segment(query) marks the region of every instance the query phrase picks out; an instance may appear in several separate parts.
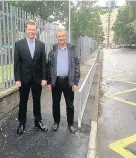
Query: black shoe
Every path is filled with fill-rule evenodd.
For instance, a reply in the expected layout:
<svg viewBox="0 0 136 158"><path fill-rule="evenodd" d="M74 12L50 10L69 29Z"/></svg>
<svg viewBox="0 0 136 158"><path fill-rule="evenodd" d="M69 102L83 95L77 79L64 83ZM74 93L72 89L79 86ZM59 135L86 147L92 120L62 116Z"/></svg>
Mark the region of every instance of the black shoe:
<svg viewBox="0 0 136 158"><path fill-rule="evenodd" d="M41 121L35 121L35 129L39 130L39 128L42 132L43 131L47 132L48 130L43 124Z"/></svg>
<svg viewBox="0 0 136 158"><path fill-rule="evenodd" d="M68 126L69 129L72 134L74 134L76 131L74 126L72 125Z"/></svg>
<svg viewBox="0 0 136 158"><path fill-rule="evenodd" d="M20 124L17 130L17 134L21 134L20 135L24 132L25 126L25 124Z"/></svg>
<svg viewBox="0 0 136 158"><path fill-rule="evenodd" d="M59 124L58 123L54 123L52 129L53 131L57 131L59 127Z"/></svg>

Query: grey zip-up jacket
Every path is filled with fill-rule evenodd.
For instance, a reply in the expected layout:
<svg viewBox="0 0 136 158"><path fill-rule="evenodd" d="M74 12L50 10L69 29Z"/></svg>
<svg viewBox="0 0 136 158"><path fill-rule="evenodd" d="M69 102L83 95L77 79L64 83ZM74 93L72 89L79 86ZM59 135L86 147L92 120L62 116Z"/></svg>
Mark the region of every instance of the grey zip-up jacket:
<svg viewBox="0 0 136 158"><path fill-rule="evenodd" d="M76 55L75 50L75 46L71 45L72 44L67 43L68 57L69 66L68 71L68 82L70 86L74 85L78 85L80 78L80 65L78 57ZM54 44L56 45L53 45L53 49L49 52L48 56L47 71L47 82L48 86L50 84L53 86L55 86L57 75L57 60L58 48L58 44Z"/></svg>

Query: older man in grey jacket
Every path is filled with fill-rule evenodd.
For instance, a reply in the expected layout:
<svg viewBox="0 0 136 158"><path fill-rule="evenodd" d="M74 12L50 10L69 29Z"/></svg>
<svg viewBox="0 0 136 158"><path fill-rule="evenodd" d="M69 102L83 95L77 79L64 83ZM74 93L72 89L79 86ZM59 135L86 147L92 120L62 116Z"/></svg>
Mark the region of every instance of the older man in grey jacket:
<svg viewBox="0 0 136 158"><path fill-rule="evenodd" d="M68 127L71 133L75 133L74 122L74 104L73 106L74 98L74 92L77 90L80 77L80 65L78 57L76 55L75 50L75 46L74 46L70 44L66 43L66 31L59 28L56 32L57 39L58 43L54 45L48 56L48 82L47 80L48 87L52 92L52 97L53 105L52 103L53 113L54 122L53 127L53 131L57 131L59 127L60 119L60 103L62 92L63 92L65 99L66 103L67 119Z"/></svg>

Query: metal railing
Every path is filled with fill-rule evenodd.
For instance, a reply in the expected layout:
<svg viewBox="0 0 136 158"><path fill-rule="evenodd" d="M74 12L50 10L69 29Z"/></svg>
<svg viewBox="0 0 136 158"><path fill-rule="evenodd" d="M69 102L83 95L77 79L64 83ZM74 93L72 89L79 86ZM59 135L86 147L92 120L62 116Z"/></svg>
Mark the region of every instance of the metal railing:
<svg viewBox="0 0 136 158"><path fill-rule="evenodd" d="M97 54L97 55L94 61L93 62L93 63L89 71L82 84L78 92L78 128L81 128L81 124L85 108L87 103L88 97L90 92L94 77L97 64L97 60L99 52L99 50Z"/></svg>

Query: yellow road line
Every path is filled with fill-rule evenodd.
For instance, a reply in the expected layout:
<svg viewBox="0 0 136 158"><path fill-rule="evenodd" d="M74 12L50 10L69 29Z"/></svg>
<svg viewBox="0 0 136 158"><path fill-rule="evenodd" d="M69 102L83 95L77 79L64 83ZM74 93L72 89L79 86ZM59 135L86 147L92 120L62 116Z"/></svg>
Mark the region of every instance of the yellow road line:
<svg viewBox="0 0 136 158"><path fill-rule="evenodd" d="M136 91L136 88L134 88L132 89L125 90L115 93L111 94L110 97L115 97L113 96L124 94L130 92Z"/></svg>
<svg viewBox="0 0 136 158"><path fill-rule="evenodd" d="M121 73L132 73L130 72L129 72L121 70L116 70L110 69L106 69L103 71L109 71Z"/></svg>
<svg viewBox="0 0 136 158"><path fill-rule="evenodd" d="M109 96L107 97L121 102L135 106L136 106L136 103L134 102L129 101L121 99L117 97L113 97Z"/></svg>
<svg viewBox="0 0 136 158"><path fill-rule="evenodd" d="M121 80L113 80L116 81L127 83L136 85L136 82L125 81Z"/></svg>
<svg viewBox="0 0 136 158"><path fill-rule="evenodd" d="M103 71L111 71L120 73L121 72L116 70L110 69L106 69Z"/></svg>
<svg viewBox="0 0 136 158"><path fill-rule="evenodd" d="M136 155L135 155L129 151L123 148L125 147L135 142L136 142L136 134L135 134L131 136L123 139L121 139L109 145L110 150L111 149L125 158L136 158Z"/></svg>
<svg viewBox="0 0 136 158"><path fill-rule="evenodd" d="M118 77L126 76L130 76L134 74L132 73L125 73L123 74L117 75L110 77L107 78L107 80L111 80L112 78L112 80Z"/></svg>

